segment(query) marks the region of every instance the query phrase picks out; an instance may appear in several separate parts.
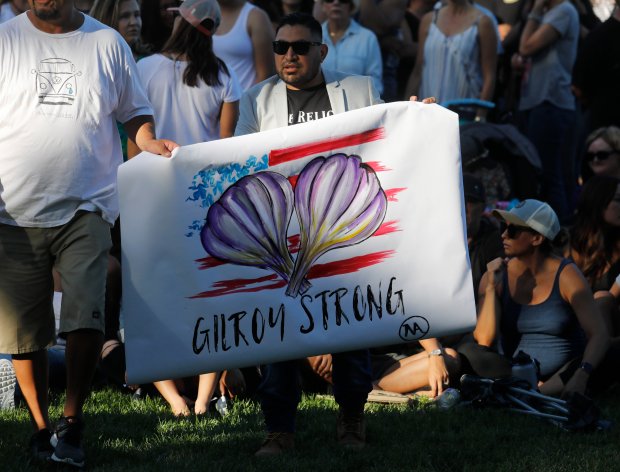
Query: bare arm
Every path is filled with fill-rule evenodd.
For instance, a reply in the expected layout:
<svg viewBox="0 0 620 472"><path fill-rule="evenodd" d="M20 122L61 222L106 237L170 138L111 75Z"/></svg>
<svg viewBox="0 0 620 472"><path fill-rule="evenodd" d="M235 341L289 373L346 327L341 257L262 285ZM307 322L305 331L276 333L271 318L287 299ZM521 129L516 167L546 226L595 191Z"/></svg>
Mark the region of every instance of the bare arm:
<svg viewBox="0 0 620 472"><path fill-rule="evenodd" d="M431 352L438 349L442 349L442 346L437 338L428 338L419 341L421 345L428 355L428 380L431 391L431 397L435 397L443 392L444 388L449 382L449 376L444 357L444 355L430 355Z"/></svg>
<svg viewBox="0 0 620 472"><path fill-rule="evenodd" d="M479 310L477 322L473 334L474 338L480 345L489 347L493 345L498 336L501 311L499 296L501 292L502 274L506 267L505 261L500 258L497 258L487 264L487 271L483 276L480 283L479 294Z"/></svg>
<svg viewBox="0 0 620 472"><path fill-rule="evenodd" d="M564 269L560 276L560 292L562 296L572 307L582 328L586 334L587 342L582 359L582 361L591 364L594 368L599 364L605 355L610 345L610 337L602 315L595 301L590 288L584 277L575 265L571 264ZM575 391L583 394L586 390L589 374L582 368L576 370L564 388L565 392Z"/></svg>
<svg viewBox="0 0 620 472"><path fill-rule="evenodd" d="M153 117L149 115L141 115L133 118L124 123L125 130L128 136L128 158L133 157L141 151L146 151L166 157L170 157L172 150L180 146L172 141L164 139L157 139L155 133Z"/></svg>
<svg viewBox="0 0 620 472"><path fill-rule="evenodd" d="M262 9L256 8L250 12L248 19L248 33L251 39L253 48L254 62L257 78L257 83L262 81L274 74L275 68L271 44L274 38L273 28L268 16Z"/></svg>
<svg viewBox="0 0 620 472"><path fill-rule="evenodd" d="M492 101L494 91L496 74L497 60L497 37L491 20L484 14L479 23L480 49L480 56L483 81L482 89L479 98L483 100Z"/></svg>
<svg viewBox="0 0 620 472"><path fill-rule="evenodd" d="M220 115L220 138L227 138L233 136L239 115L239 101L235 101L233 102L227 102L223 103Z"/></svg>
<svg viewBox="0 0 620 472"><path fill-rule="evenodd" d="M560 33L550 25L541 23L542 17L547 0L536 0L530 14L526 20L526 24L521 36L519 46L519 53L523 56L530 56L549 46L555 42L560 38Z"/></svg>
<svg viewBox="0 0 620 472"><path fill-rule="evenodd" d="M422 19L418 34L418 47L415 65L413 70L409 78L405 92L405 98L412 96L417 95L419 91L421 80L422 71L424 63L424 46L433 17L433 13L429 11Z"/></svg>
<svg viewBox="0 0 620 472"><path fill-rule="evenodd" d="M383 0L379 3L374 0L360 0L360 21L363 25L372 30L379 36L389 33L400 26L402 20L408 3L407 0Z"/></svg>

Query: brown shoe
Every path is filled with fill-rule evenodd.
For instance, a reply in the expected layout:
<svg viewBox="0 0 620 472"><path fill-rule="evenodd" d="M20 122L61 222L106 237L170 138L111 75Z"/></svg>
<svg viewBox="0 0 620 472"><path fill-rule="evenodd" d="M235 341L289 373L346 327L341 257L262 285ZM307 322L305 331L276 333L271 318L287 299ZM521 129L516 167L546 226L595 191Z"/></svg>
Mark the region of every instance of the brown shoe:
<svg viewBox="0 0 620 472"><path fill-rule="evenodd" d="M255 454L255 457L262 457L275 456L294 449L294 433L280 432L270 432L267 436L260 448Z"/></svg>
<svg viewBox="0 0 620 472"><path fill-rule="evenodd" d="M337 435L339 444L344 447L354 449L360 449L364 447L366 440L365 422L363 412L356 414L346 414L340 409L337 420Z"/></svg>

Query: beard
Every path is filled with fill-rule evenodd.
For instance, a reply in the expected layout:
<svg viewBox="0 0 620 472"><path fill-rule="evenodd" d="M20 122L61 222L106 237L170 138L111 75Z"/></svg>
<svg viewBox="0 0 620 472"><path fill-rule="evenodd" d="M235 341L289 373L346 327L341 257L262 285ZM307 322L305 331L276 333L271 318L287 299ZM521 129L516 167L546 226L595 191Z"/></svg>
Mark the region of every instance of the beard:
<svg viewBox="0 0 620 472"><path fill-rule="evenodd" d="M56 2L50 2L53 3L46 8L37 7L34 3L32 10L35 16L42 20L52 20L57 19L61 17L61 13L59 8L57 7Z"/></svg>

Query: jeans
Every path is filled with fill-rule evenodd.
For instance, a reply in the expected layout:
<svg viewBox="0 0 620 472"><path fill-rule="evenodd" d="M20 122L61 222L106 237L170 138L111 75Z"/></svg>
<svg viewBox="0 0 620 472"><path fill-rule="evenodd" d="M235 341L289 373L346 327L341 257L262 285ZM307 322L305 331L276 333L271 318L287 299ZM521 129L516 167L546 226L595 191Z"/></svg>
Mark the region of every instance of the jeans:
<svg viewBox="0 0 620 472"><path fill-rule="evenodd" d="M543 169L543 197L555 211L561 222L566 221L572 215L572 198L568 195L565 181L567 174L573 176L574 154L572 134L576 113L572 110L559 108L549 102L543 103L527 111L526 118L525 133L539 153Z"/></svg>
<svg viewBox="0 0 620 472"><path fill-rule="evenodd" d="M297 360L291 360L263 366L263 378L258 392L268 432L294 432L297 406L301 398L301 389L298 377L299 371L299 365ZM358 411L362 409L372 388L369 350L359 350L332 355L332 369L333 389L335 400L343 410Z"/></svg>

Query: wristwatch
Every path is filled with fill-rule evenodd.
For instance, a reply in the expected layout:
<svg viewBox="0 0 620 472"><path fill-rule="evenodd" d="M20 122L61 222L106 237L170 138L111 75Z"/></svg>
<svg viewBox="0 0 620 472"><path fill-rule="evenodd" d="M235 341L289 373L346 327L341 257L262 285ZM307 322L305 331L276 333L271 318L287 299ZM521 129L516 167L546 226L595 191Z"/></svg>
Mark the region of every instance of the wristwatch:
<svg viewBox="0 0 620 472"><path fill-rule="evenodd" d="M431 351L428 355L428 357L437 356L443 356L443 350L442 348L438 348Z"/></svg>
<svg viewBox="0 0 620 472"><path fill-rule="evenodd" d="M590 363L586 362L582 362L580 366L580 369L584 370L589 376L592 372L594 368L593 367Z"/></svg>

